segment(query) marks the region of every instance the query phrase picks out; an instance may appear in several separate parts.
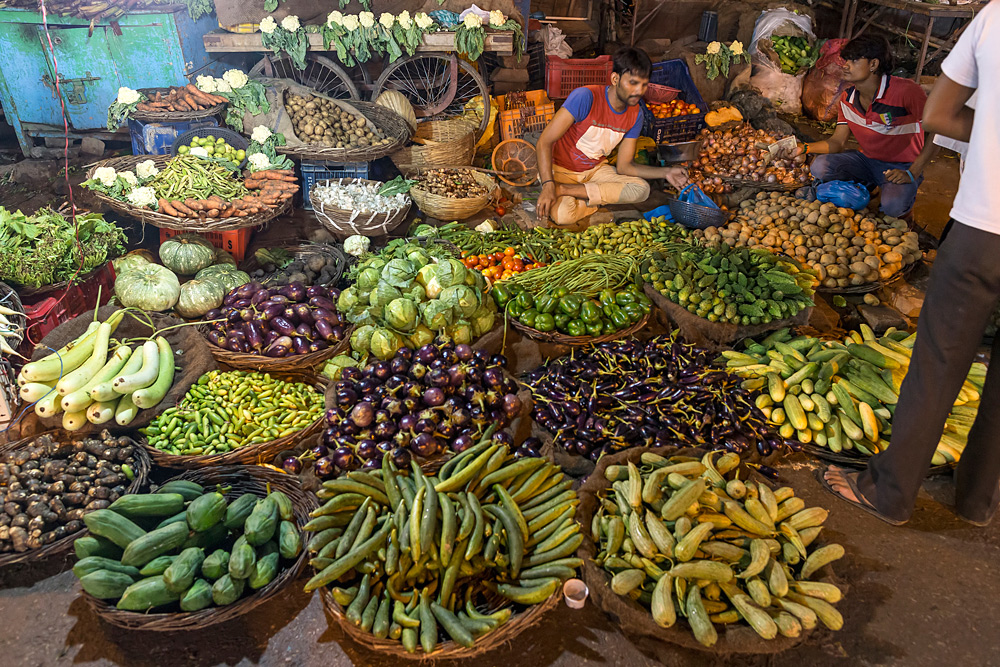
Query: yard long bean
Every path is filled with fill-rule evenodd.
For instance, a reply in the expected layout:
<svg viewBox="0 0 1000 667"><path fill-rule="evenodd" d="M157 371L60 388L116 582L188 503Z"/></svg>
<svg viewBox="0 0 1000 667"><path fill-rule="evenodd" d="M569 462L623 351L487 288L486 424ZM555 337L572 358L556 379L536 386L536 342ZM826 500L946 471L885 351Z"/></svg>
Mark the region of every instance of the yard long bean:
<svg viewBox="0 0 1000 667"><path fill-rule="evenodd" d="M638 258L624 255L588 255L583 257L567 260L516 275L506 280L508 284L521 286L533 293L540 293L545 289L564 287L571 293L589 297L597 297L603 289L621 289L636 279L640 263Z"/></svg>

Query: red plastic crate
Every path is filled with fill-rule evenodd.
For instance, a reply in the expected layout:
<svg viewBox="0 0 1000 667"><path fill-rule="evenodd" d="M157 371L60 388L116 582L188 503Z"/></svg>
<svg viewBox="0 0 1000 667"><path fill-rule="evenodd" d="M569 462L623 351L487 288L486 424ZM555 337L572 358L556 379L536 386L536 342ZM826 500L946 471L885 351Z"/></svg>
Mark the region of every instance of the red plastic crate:
<svg viewBox="0 0 1000 667"><path fill-rule="evenodd" d="M546 73L546 88L549 98L564 99L576 88L589 85L605 85L610 83L610 76L613 70L613 62L611 56L604 55L594 59L563 59L556 56L547 56Z"/></svg>
<svg viewBox="0 0 1000 667"><path fill-rule="evenodd" d="M113 294L115 275L112 265L109 261L83 282L69 285L61 290L48 294L35 303L23 303L28 322L25 340L22 344L22 352L28 357L33 346L59 325L108 302ZM100 301L98 304L98 292L100 292Z"/></svg>
<svg viewBox="0 0 1000 667"><path fill-rule="evenodd" d="M197 232L212 243L214 247L224 250L232 255L238 263L243 261L253 233L253 228L246 227L235 230L219 232L205 231ZM168 239L184 232L160 228L160 244Z"/></svg>

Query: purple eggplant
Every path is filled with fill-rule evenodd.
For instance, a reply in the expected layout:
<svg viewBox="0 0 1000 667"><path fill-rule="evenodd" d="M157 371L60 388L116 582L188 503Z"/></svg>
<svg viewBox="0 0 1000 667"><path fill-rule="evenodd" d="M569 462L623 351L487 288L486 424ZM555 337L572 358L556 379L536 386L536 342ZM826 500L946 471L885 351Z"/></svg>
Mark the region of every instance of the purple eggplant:
<svg viewBox="0 0 1000 667"><path fill-rule="evenodd" d="M313 471L316 476L321 479L327 479L333 477L336 472L336 466L334 457L332 455L320 458L315 461L313 465Z"/></svg>
<svg viewBox="0 0 1000 667"><path fill-rule="evenodd" d="M271 319L270 322L270 327L275 330L286 336L291 336L295 334L295 328L286 318L279 316Z"/></svg>
<svg viewBox="0 0 1000 667"><path fill-rule="evenodd" d="M437 387L427 388L423 393L423 401L430 406L438 406L444 403L445 397L443 390Z"/></svg>
<svg viewBox="0 0 1000 667"><path fill-rule="evenodd" d="M268 300L270 296L269 292L265 289L260 289L253 293L251 297L251 305L258 305Z"/></svg>
<svg viewBox="0 0 1000 667"><path fill-rule="evenodd" d="M294 354L299 355L309 354L309 346L310 342L304 337L295 335L297 336L292 337Z"/></svg>
<svg viewBox="0 0 1000 667"><path fill-rule="evenodd" d="M283 459L282 466L283 470L290 474L299 474L302 470L302 464L300 460L294 456L290 456Z"/></svg>
<svg viewBox="0 0 1000 667"><path fill-rule="evenodd" d="M226 347L227 338L225 334L221 332L216 330L208 331L207 337L211 343L219 347Z"/></svg>
<svg viewBox="0 0 1000 667"><path fill-rule="evenodd" d="M308 305L318 308L324 309L332 313L338 311L334 303L328 299L323 297L313 297L308 300Z"/></svg>
<svg viewBox="0 0 1000 667"><path fill-rule="evenodd" d="M283 287L281 293L294 302L303 302L307 298L306 293L306 289L301 282L295 281Z"/></svg>
<svg viewBox="0 0 1000 667"><path fill-rule="evenodd" d="M359 402L352 410L350 416L351 420L357 425L363 428L368 426L374 421L375 407L367 402Z"/></svg>
<svg viewBox="0 0 1000 667"><path fill-rule="evenodd" d="M320 340L314 340L309 343L309 353L321 351L330 347L326 341Z"/></svg>
<svg viewBox="0 0 1000 667"><path fill-rule="evenodd" d="M341 379L347 381L356 382L361 379L361 370L356 367L348 367L344 368L341 374Z"/></svg>
<svg viewBox="0 0 1000 667"><path fill-rule="evenodd" d="M307 339L312 339L315 333L313 329L310 325L302 323L295 327L295 332L296 334L303 337Z"/></svg>
<svg viewBox="0 0 1000 667"><path fill-rule="evenodd" d="M243 324L243 331L246 337L247 344L254 350L261 351L265 346L263 333L263 329L259 322L253 321L248 321Z"/></svg>
<svg viewBox="0 0 1000 667"><path fill-rule="evenodd" d="M271 357L283 357L287 356L293 352L294 346L292 338L288 336L279 336L276 340L265 348L264 355Z"/></svg>
<svg viewBox="0 0 1000 667"><path fill-rule="evenodd" d="M316 297L320 297L329 298L330 294L329 289L323 286L319 285L311 285L306 290L306 296L309 298Z"/></svg>
<svg viewBox="0 0 1000 667"><path fill-rule="evenodd" d="M356 470L359 466L359 462L353 451L348 447L338 447L331 456L334 462L339 469L347 471Z"/></svg>
<svg viewBox="0 0 1000 667"><path fill-rule="evenodd" d="M299 322L311 325L315 321L312 313L312 309L306 304L299 303L292 307Z"/></svg>

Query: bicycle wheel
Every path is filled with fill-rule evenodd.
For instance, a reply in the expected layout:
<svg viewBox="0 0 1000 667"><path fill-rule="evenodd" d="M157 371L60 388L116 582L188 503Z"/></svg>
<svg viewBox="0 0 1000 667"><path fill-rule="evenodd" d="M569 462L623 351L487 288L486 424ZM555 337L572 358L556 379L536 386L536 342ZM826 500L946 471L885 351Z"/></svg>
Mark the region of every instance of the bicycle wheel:
<svg viewBox="0 0 1000 667"><path fill-rule="evenodd" d="M466 103L476 96L483 96L484 114L478 129L479 136L485 131L489 120L489 92L484 80L470 64L450 54L412 56L394 63L384 70L375 85L372 95L373 102L383 90L397 90L409 99L418 118L462 115Z"/></svg>
<svg viewBox="0 0 1000 667"><path fill-rule="evenodd" d="M360 95L350 76L338 65L327 57L307 53L306 69L302 70L295 68L288 56L276 57L272 55L266 56L250 70L250 77L286 78L308 87L322 94L335 99L347 99L360 100Z"/></svg>

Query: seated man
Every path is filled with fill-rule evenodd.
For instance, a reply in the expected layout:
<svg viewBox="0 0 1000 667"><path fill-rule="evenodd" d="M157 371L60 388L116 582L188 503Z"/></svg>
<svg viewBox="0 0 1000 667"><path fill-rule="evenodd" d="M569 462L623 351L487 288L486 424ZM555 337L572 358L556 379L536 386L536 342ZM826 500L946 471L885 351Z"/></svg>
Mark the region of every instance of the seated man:
<svg viewBox="0 0 1000 667"><path fill-rule="evenodd" d="M536 205L539 222L548 216L555 225L583 227L612 220L608 214L605 220L593 215L602 204L630 204L644 202L651 191L646 179L663 178L679 189L688 180L684 167L655 167L634 164L637 140L643 124L643 115L639 103L646 91L652 67L649 57L639 49L624 47L615 54L610 86L585 86L574 90L543 132L537 144L538 167L543 189ZM617 169L607 164L607 156L618 148Z"/></svg>

